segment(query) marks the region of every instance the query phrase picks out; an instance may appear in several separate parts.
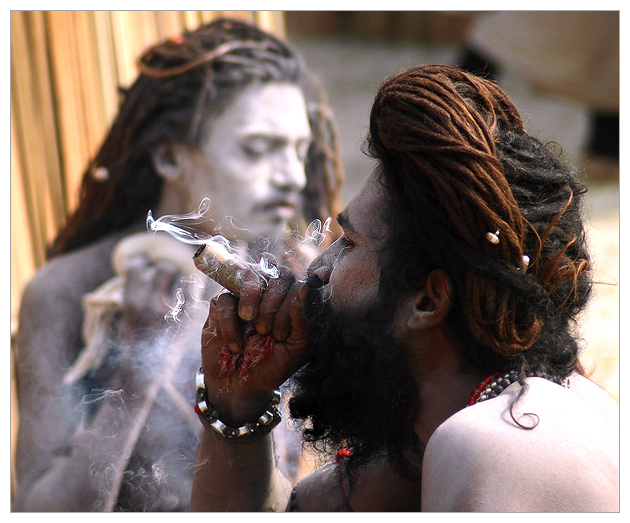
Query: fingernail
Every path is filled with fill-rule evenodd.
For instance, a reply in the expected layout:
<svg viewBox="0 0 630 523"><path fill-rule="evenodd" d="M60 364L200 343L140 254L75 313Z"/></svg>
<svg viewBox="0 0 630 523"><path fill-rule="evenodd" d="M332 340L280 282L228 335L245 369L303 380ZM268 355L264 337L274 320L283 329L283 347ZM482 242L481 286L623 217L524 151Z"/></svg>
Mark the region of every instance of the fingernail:
<svg viewBox="0 0 630 523"><path fill-rule="evenodd" d="M233 353L238 353L240 350L240 344L238 343L234 342L229 344L228 345L229 350Z"/></svg>
<svg viewBox="0 0 630 523"><path fill-rule="evenodd" d="M255 324L255 330L260 334L267 334L267 333L269 329L268 325L265 323L260 321L256 321Z"/></svg>
<svg viewBox="0 0 630 523"><path fill-rule="evenodd" d="M246 305L248 306L244 306L241 310L241 318L247 321L252 320L254 317L254 309L252 306Z"/></svg>

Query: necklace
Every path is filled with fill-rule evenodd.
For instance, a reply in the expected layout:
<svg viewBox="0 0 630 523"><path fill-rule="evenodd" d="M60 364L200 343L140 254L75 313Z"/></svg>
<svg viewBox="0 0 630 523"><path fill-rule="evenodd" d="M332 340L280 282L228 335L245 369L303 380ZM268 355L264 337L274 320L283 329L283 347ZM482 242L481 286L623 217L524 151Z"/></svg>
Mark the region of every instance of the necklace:
<svg viewBox="0 0 630 523"><path fill-rule="evenodd" d="M473 389L468 405L471 406L477 403L497 396L506 388L511 384L518 381L517 371L511 370L502 374L498 372L492 375L487 377Z"/></svg>

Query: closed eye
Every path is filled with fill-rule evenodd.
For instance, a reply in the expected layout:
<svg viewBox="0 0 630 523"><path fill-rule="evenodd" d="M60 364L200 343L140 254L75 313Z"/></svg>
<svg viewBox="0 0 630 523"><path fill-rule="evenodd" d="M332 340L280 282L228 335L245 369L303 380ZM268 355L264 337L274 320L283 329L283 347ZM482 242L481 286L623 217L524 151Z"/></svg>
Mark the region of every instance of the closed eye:
<svg viewBox="0 0 630 523"><path fill-rule="evenodd" d="M259 158L268 153L273 149L274 145L273 141L266 138L260 137L251 137L242 144L243 150L249 158L255 159Z"/></svg>
<svg viewBox="0 0 630 523"><path fill-rule="evenodd" d="M339 238L340 244L344 250L348 250L354 247L356 245L355 244L352 240L348 239L346 235L344 235Z"/></svg>

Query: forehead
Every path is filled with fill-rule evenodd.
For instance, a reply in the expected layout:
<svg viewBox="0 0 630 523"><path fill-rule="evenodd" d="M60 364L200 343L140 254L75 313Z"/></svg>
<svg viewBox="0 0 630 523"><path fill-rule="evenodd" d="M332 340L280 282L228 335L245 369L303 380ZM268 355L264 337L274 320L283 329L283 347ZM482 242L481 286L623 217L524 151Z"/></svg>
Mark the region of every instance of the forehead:
<svg viewBox="0 0 630 523"><path fill-rule="evenodd" d="M387 231L387 226L383 219L383 211L386 200L386 191L380 181L377 171L374 171L367 179L359 193L349 202L345 210L342 214L346 220L346 225L358 234L371 237L382 237Z"/></svg>
<svg viewBox="0 0 630 523"><path fill-rule="evenodd" d="M282 83L271 83L267 84L252 84L239 93L225 109L209 123L211 133L215 127L224 135L228 133L251 134L306 135L310 135L310 128L307 115L306 104L302 92L297 85Z"/></svg>

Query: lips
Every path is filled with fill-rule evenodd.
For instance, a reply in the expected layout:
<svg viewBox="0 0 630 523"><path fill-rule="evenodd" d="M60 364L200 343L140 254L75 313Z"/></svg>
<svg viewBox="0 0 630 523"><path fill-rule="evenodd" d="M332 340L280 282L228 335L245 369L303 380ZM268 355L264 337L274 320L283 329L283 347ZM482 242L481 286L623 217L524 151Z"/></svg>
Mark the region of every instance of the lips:
<svg viewBox="0 0 630 523"><path fill-rule="evenodd" d="M290 198L280 198L268 202L261 206L261 211L265 213L269 213L270 212L278 215L285 219L291 219L294 215L297 202L296 199Z"/></svg>

